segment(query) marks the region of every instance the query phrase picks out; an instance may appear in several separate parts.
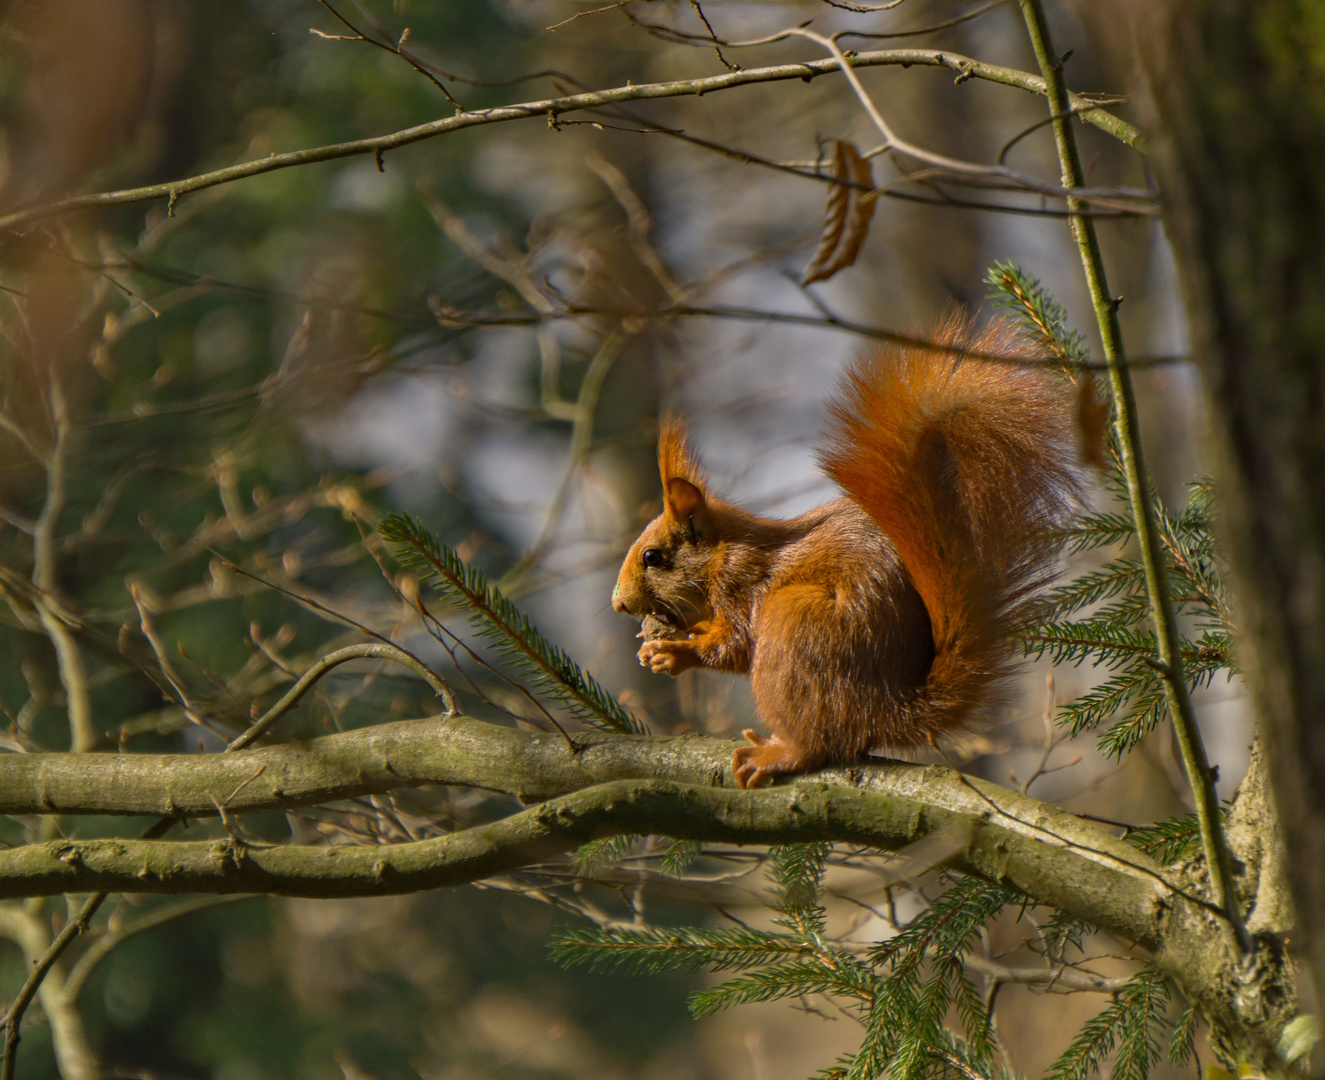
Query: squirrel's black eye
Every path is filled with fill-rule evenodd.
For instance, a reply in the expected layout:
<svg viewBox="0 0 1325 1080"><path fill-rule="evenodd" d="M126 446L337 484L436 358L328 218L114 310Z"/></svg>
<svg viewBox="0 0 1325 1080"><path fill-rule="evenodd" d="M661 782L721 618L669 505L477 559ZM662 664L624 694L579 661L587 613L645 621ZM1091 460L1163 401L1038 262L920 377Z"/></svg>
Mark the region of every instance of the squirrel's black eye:
<svg viewBox="0 0 1325 1080"><path fill-rule="evenodd" d="M661 550L656 548L650 548L644 550L642 554L642 562L645 567L657 567L662 565L663 561L663 554Z"/></svg>

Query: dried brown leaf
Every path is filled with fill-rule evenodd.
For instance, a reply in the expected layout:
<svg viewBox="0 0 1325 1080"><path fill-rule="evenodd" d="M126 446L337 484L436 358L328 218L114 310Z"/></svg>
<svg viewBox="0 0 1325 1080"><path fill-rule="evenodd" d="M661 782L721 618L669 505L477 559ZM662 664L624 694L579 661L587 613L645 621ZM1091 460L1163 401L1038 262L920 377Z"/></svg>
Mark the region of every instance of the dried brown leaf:
<svg viewBox="0 0 1325 1080"><path fill-rule="evenodd" d="M861 156L855 144L840 139L836 144L833 168L834 183L830 188L825 208L824 229L818 246L802 277L802 285L827 280L839 271L854 264L868 232L878 198L873 190L872 170L869 161Z"/></svg>
<svg viewBox="0 0 1325 1080"><path fill-rule="evenodd" d="M1104 468L1106 461L1107 429L1111 411L1110 401L1097 398L1095 379L1089 372L1083 372L1078 382L1077 421L1083 463L1098 468Z"/></svg>

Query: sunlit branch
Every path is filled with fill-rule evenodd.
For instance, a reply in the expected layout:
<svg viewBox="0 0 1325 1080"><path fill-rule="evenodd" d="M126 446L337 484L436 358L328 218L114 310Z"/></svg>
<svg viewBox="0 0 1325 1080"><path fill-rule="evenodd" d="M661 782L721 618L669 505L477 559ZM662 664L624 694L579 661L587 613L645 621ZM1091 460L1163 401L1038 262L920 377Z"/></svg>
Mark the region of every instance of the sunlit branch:
<svg viewBox="0 0 1325 1080"><path fill-rule="evenodd" d="M1164 881L1145 857L1132 850L1126 859L1102 857L1090 848L1052 847L997 820L946 810L913 798L866 789L810 782L748 792L661 780L621 780L587 787L499 821L438 838L390 845L346 846L257 845L229 839L181 842L133 840L59 840L0 851L0 897L94 891L262 893L311 897L389 895L463 884L545 861L597 837L624 834L659 834L677 838L734 843L789 843L828 839L892 850L933 834L963 830L968 839L947 861L953 868L993 878L1150 948L1160 942L1156 900L1182 905L1194 902Z"/></svg>
<svg viewBox="0 0 1325 1080"><path fill-rule="evenodd" d="M170 182L79 196L33 206L0 216L0 229L11 229L80 210L167 198L170 210L178 199L186 194L277 170L350 157L381 154L425 140L467 128L544 116L554 123L559 115L621 102L702 95L742 86L796 79L807 81L842 70L837 58L742 70L702 78L625 86L524 103L469 111L384 135L276 154ZM948 51L902 49L858 53L849 59L849 67L896 66L930 66L950 69L963 78L978 78L1044 95L1045 80L1029 73L985 63ZM1072 105L1081 108L1082 118L1135 148L1142 149L1140 132L1124 121L1073 94Z"/></svg>

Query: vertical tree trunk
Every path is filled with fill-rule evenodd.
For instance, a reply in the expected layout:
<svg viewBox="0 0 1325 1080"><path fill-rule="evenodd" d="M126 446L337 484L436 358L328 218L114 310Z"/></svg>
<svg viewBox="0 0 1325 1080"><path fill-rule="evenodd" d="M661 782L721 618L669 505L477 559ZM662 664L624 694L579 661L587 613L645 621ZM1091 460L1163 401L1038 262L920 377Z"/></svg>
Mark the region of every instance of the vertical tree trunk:
<svg viewBox="0 0 1325 1080"><path fill-rule="evenodd" d="M1325 24L1317 0L1194 0L1168 5L1132 0L1144 70L1158 115L1155 164L1165 195L1168 231L1177 252L1195 351L1208 394L1239 622L1239 658L1265 729L1286 835L1299 930L1311 960L1317 987L1325 987Z"/></svg>

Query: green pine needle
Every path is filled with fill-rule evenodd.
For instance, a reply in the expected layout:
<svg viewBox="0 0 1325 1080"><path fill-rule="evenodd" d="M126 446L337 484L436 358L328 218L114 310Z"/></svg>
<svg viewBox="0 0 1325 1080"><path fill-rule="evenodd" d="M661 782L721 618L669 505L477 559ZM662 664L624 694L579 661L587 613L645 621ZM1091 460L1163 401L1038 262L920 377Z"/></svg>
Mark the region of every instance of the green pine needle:
<svg viewBox="0 0 1325 1080"><path fill-rule="evenodd" d="M564 966L647 975L668 971L734 970L781 963L813 951L802 942L788 935L745 928L615 928L574 929L554 939L550 947L551 958Z"/></svg>
<svg viewBox="0 0 1325 1080"><path fill-rule="evenodd" d="M1167 714L1166 700L1159 686L1154 684L1134 699L1132 706L1125 715L1104 732L1097 740L1098 749L1106 757L1121 758L1135 747L1160 724Z"/></svg>
<svg viewBox="0 0 1325 1080"><path fill-rule="evenodd" d="M1085 935L1092 933L1094 928L1090 924L1056 910L1045 925L1043 931L1045 946L1050 956L1062 961L1067 949L1071 948L1078 952L1083 952Z"/></svg>
<svg viewBox="0 0 1325 1080"><path fill-rule="evenodd" d="M573 859L577 872L583 875L590 876L618 862L632 851L632 848L643 838L635 834L621 834L587 842L574 852Z"/></svg>
<svg viewBox="0 0 1325 1080"><path fill-rule="evenodd" d="M1200 832L1195 813L1190 812L1167 820L1129 830L1125 838L1163 865L1169 865L1200 853ZM1226 817L1231 805L1231 800L1226 800L1221 806L1221 815Z"/></svg>
<svg viewBox="0 0 1325 1080"><path fill-rule="evenodd" d="M994 288L990 295L996 307L1012 315L1024 337L1033 344L1052 355L1067 367L1073 367L1089 360L1089 352L1083 336L1069 324L1066 311L1036 278L1024 273L1015 262L995 262L986 276L986 282Z"/></svg>
<svg viewBox="0 0 1325 1080"><path fill-rule="evenodd" d="M689 1000L690 1011L697 1018L738 1005L820 994L830 994L864 999L873 990L874 980L868 969L844 954L835 954L831 965L816 957L775 965L753 971L708 989L693 993Z"/></svg>
<svg viewBox="0 0 1325 1080"><path fill-rule="evenodd" d="M1085 1080L1093 1072L1098 1072L1117 1046L1112 1073L1115 1080L1146 1080L1149 1069L1160 1060L1159 1034L1167 1027L1166 1015L1171 993L1162 974L1148 967L1130 979L1107 1008L1087 1022L1074 1041L1050 1069L1045 1080Z"/></svg>
<svg viewBox="0 0 1325 1080"><path fill-rule="evenodd" d="M542 692L559 701L571 715L602 730L643 735L647 729L560 649L546 640L521 610L508 599L477 570L470 567L453 551L406 514L391 514L378 527L383 538L395 545L396 558L404 565L422 572L425 581L436 586L447 598L470 613L471 622L509 660L531 672Z"/></svg>
<svg viewBox="0 0 1325 1080"><path fill-rule="evenodd" d="M1176 1067L1183 1067L1195 1056L1195 1038L1199 1017L1195 1005L1189 1002L1175 1024L1167 1055L1169 1063Z"/></svg>
<svg viewBox="0 0 1325 1080"><path fill-rule="evenodd" d="M703 853L703 844L699 841L681 840L670 843L660 860L660 869L666 876L680 877Z"/></svg>
<svg viewBox="0 0 1325 1080"><path fill-rule="evenodd" d="M768 872L778 889L779 894L778 909L787 913L814 906L823 876L827 857L832 846L824 841L771 847L769 853Z"/></svg>

